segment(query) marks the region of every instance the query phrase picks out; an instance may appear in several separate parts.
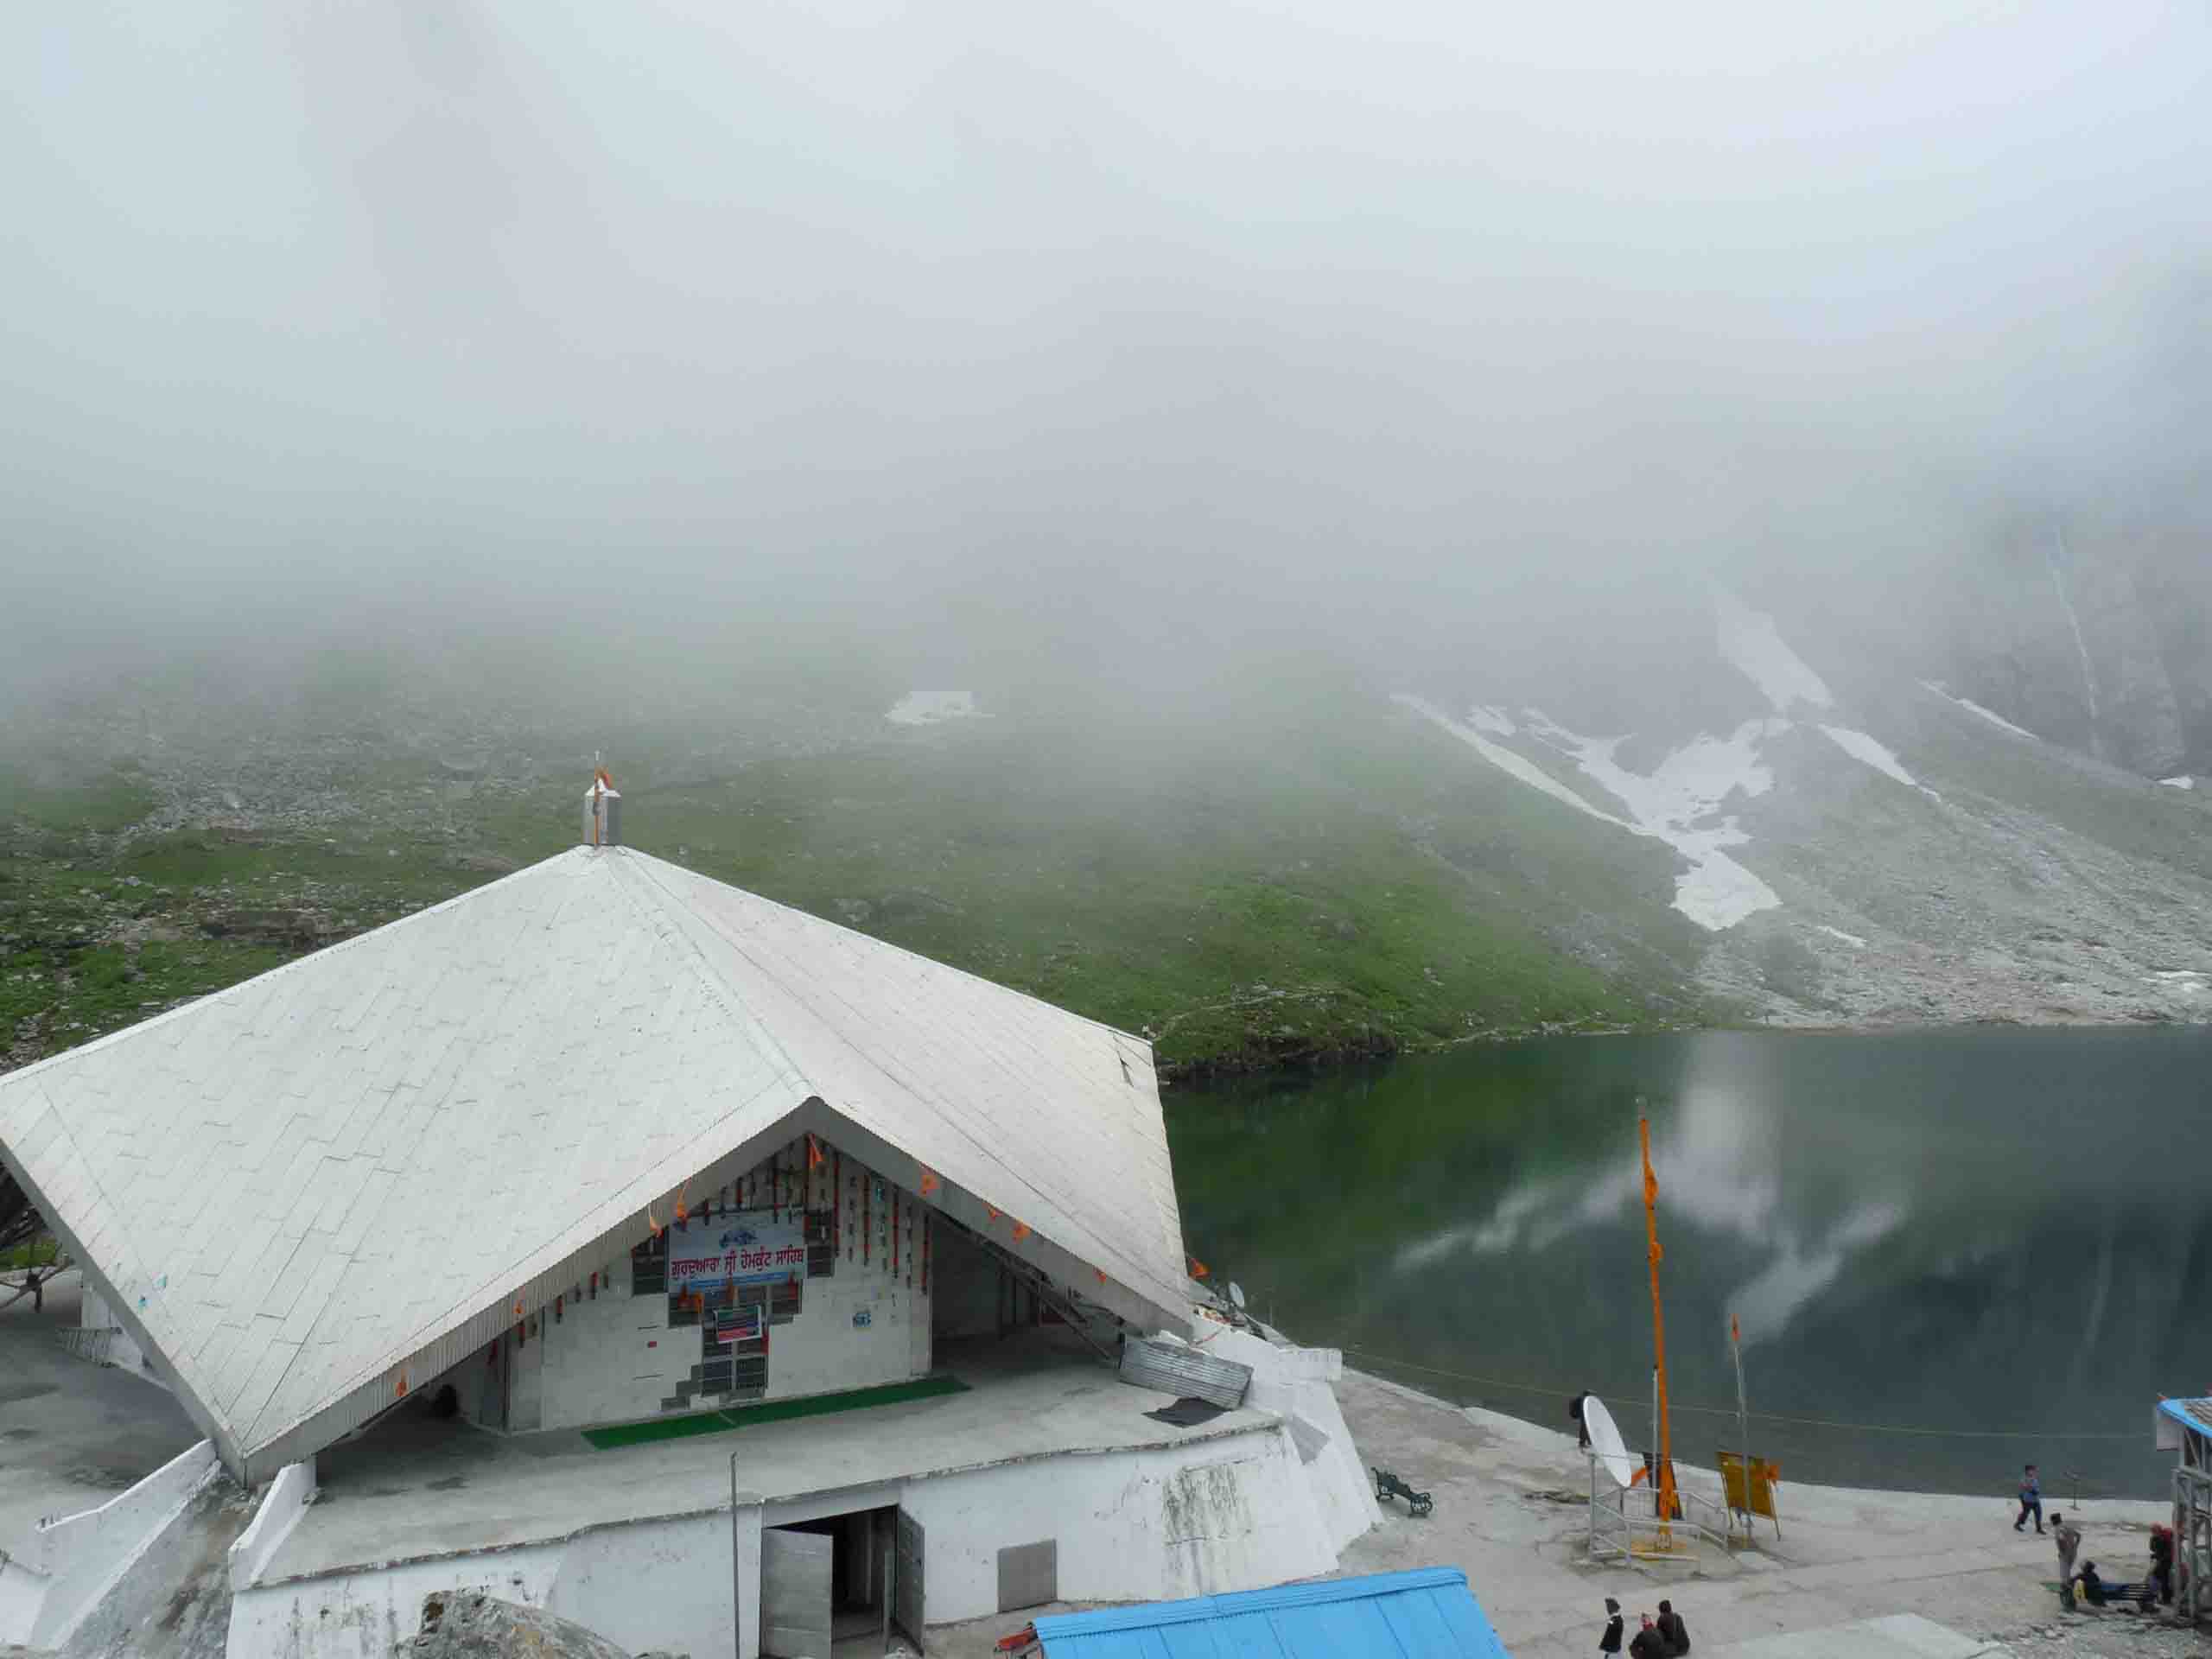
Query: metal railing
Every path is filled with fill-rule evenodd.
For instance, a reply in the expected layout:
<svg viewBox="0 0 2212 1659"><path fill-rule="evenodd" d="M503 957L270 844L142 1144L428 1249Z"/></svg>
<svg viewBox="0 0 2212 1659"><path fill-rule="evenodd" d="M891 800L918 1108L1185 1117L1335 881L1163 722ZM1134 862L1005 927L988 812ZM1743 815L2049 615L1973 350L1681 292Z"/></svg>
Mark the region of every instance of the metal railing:
<svg viewBox="0 0 2212 1659"><path fill-rule="evenodd" d="M1609 1475L1600 1479L1597 1454L1586 1452L1589 1478L1589 1516L1588 1552L1593 1559L1665 1561L1694 1561L1700 1542L1725 1551L1751 1539L1747 1525L1740 1526L1733 1511L1699 1494L1677 1487L1674 1517L1661 1515L1657 1491L1647 1480L1625 1488L1616 1486Z"/></svg>

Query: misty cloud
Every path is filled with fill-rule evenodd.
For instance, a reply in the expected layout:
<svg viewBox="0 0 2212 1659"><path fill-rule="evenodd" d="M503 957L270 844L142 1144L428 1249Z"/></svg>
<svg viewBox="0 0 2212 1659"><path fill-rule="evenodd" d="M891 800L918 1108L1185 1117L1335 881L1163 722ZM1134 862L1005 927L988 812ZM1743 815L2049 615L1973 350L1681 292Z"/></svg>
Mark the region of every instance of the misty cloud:
<svg viewBox="0 0 2212 1659"><path fill-rule="evenodd" d="M1896 3L1821 16L1745 4L1499 15L1450 5L906 5L872 0L782 10L404 1L263 16L188 1L151 15L27 10L1 24L0 194L8 202L0 523L16 607L48 651L264 626L399 628L407 618L812 614L849 633L1080 640L1177 627L1295 641L1355 623L1381 637L1509 611L1522 596L1766 564L1802 571L1946 557L2002 514L2088 505L2202 522L2212 330L2202 13L2143 3L2075 12Z"/></svg>

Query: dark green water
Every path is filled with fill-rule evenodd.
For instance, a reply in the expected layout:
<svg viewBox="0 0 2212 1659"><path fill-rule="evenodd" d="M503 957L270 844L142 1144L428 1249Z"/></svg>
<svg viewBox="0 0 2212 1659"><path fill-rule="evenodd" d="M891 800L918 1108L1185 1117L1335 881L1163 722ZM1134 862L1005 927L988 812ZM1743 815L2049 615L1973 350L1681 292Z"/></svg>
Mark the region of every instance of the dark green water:
<svg viewBox="0 0 2212 1659"><path fill-rule="evenodd" d="M1374 1066L1175 1090L1166 1109L1186 1235L1194 1253L1301 1341L1351 1350L1350 1362L1446 1396L1566 1427L1565 1397L1583 1387L1605 1396L1632 1446L1649 1441L1652 1321L1635 1122L1640 1096L1653 1119L1675 1455L1704 1462L1736 1440L1727 1317L1741 1316L1755 1453L1781 1459L1786 1480L2005 1494L2025 1460L2041 1465L2048 1506L2071 1492L2162 1496L2172 1456L2152 1450L2150 1415L2158 1394L2212 1394L2212 1029L1974 1029L1891 1034L1713 1033L1477 1047ZM1825 1427L1776 1416L1882 1427Z"/></svg>

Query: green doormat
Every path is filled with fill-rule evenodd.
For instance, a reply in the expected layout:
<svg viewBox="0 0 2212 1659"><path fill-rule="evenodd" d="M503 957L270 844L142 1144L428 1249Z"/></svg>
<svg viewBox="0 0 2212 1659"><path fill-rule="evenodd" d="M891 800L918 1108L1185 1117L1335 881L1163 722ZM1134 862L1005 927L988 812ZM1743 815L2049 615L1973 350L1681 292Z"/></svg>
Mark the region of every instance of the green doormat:
<svg viewBox="0 0 2212 1659"><path fill-rule="evenodd" d="M837 1413L968 1391L968 1386L950 1375L940 1374L911 1381L828 1395L760 1402L709 1412L655 1419L582 1431L585 1439L594 1447L602 1450L650 1442L726 1432L760 1423Z"/></svg>

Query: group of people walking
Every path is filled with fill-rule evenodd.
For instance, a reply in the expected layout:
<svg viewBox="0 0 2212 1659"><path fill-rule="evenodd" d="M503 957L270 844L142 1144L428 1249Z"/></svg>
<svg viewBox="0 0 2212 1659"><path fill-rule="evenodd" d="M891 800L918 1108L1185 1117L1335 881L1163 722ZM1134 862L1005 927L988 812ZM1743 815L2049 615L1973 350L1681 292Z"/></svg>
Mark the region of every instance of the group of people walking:
<svg viewBox="0 0 2212 1659"><path fill-rule="evenodd" d="M1641 1628L1626 1646L1630 1659L1672 1659L1691 1653L1690 1638L1682 1618L1672 1608L1670 1600L1662 1599L1658 1602L1658 1614L1640 1613ZM1607 1597L1605 1603L1608 1619L1599 1645L1600 1655L1618 1655L1623 1651L1625 1622L1617 1599Z"/></svg>

